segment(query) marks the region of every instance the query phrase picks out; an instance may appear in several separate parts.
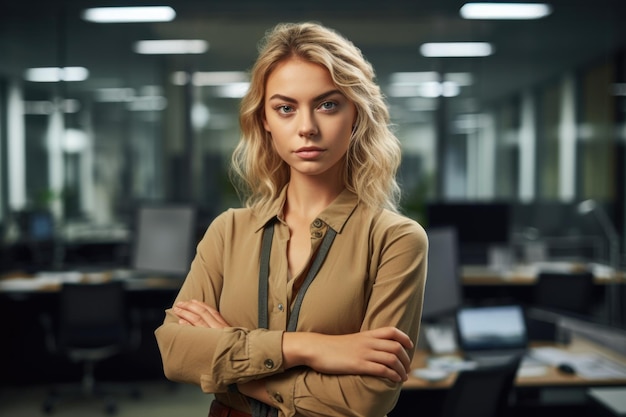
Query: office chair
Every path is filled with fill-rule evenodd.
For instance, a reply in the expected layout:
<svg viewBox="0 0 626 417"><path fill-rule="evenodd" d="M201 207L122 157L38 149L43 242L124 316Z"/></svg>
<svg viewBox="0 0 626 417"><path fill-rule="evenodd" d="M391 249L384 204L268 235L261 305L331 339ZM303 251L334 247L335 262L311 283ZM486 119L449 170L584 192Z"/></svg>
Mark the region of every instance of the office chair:
<svg viewBox="0 0 626 417"><path fill-rule="evenodd" d="M441 417L504 417L508 410L510 395L520 362L522 357L516 357L509 361L501 364L460 371L454 384L446 396Z"/></svg>
<svg viewBox="0 0 626 417"><path fill-rule="evenodd" d="M534 307L540 308L552 311L557 313L574 314L582 316L591 315L592 299L594 286L593 281L594 277L592 271L572 272L549 272L543 271L538 274L537 281L534 287L532 303Z"/></svg>
<svg viewBox="0 0 626 417"><path fill-rule="evenodd" d="M101 361L138 347L140 339L138 320L132 318L127 309L126 300L126 291L122 282L114 281L94 284L63 283L59 295L58 316L55 324L49 315L44 318L43 322L46 332L46 344L49 352L63 355L72 362L81 363L83 367L82 380L79 387L64 393L58 388L53 388L43 403L43 411L51 414L62 398L71 394L76 397L104 397L105 412L112 414L117 413L117 405L110 392L105 390L101 384L96 384L94 372L96 364ZM134 397L138 397L140 392L131 389L130 394Z"/></svg>

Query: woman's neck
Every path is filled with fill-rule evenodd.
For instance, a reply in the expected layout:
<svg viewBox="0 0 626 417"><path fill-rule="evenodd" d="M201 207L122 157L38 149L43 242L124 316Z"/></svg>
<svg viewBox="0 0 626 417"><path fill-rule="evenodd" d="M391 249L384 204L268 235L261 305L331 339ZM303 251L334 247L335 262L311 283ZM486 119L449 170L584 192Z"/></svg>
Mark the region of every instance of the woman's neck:
<svg viewBox="0 0 626 417"><path fill-rule="evenodd" d="M286 217L294 216L300 219L305 219L310 222L321 212L332 203L345 187L340 178L324 179L307 176L296 175L291 177L287 191Z"/></svg>

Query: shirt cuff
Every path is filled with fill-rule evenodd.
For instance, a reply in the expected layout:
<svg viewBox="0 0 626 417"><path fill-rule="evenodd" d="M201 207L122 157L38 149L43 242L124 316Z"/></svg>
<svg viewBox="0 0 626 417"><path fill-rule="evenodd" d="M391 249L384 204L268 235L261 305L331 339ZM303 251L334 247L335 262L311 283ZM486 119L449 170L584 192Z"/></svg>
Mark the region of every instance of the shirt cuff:
<svg viewBox="0 0 626 417"><path fill-rule="evenodd" d="M282 371L283 362L282 343L283 331L260 330L262 329L250 332L248 339L248 349L250 365L250 370L253 375L261 377L273 374Z"/></svg>
<svg viewBox="0 0 626 417"><path fill-rule="evenodd" d="M297 378L301 375L299 372L288 372L290 371L267 378L265 386L267 393L271 399L273 407L279 409L283 414L286 417L294 416L296 414L294 398L295 396L295 387Z"/></svg>

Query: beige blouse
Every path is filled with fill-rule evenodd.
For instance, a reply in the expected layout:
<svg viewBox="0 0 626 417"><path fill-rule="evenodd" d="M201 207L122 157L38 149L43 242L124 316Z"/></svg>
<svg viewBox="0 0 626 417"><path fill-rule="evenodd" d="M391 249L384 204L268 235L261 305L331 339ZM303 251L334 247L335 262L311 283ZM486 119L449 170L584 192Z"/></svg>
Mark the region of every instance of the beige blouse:
<svg viewBox="0 0 626 417"><path fill-rule="evenodd" d="M307 268L292 279L288 279L287 250L289 230L282 216L286 193L284 189L281 196L271 208L263 212L246 209L229 209L214 220L199 243L189 273L175 301L197 299L216 307L232 327L224 329L211 329L178 325L176 316L168 309L163 323L155 332L166 375L171 380L201 385L203 392L214 393L218 400L237 409L250 411L245 397L229 388L229 385L262 378L280 416L384 416L394 407L402 384L371 376L322 374L306 367L283 369L281 343L297 288L306 275ZM346 190L311 224L311 253L315 254L329 226L337 235L319 272L307 291L300 310L297 331L317 332L327 334L346 334L392 325L404 331L416 342L419 330L426 270L428 240L424 229L415 221L387 210L372 210L359 203L356 195ZM258 329L258 279L263 225L277 217L271 249L268 306L269 329Z"/></svg>

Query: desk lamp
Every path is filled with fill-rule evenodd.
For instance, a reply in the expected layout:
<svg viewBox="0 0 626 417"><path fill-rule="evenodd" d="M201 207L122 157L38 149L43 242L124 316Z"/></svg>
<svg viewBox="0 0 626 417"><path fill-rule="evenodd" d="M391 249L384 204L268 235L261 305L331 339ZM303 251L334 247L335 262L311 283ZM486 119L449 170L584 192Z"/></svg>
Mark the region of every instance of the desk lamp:
<svg viewBox="0 0 626 417"><path fill-rule="evenodd" d="M593 214L597 220L608 241L609 249L609 265L615 275L619 270L619 234L605 210L592 199L582 201L578 205L578 213L582 216ZM609 321L619 326L621 320L619 312L619 289L615 281L609 282Z"/></svg>

